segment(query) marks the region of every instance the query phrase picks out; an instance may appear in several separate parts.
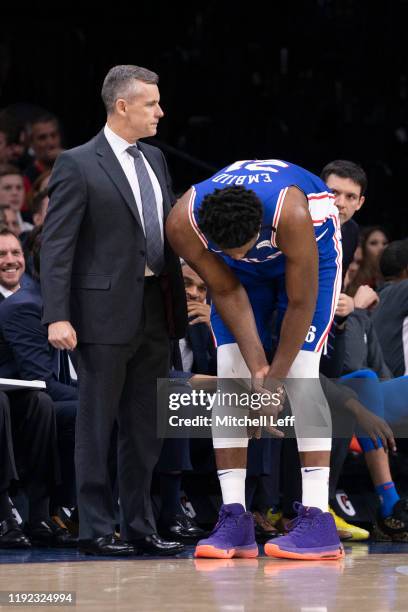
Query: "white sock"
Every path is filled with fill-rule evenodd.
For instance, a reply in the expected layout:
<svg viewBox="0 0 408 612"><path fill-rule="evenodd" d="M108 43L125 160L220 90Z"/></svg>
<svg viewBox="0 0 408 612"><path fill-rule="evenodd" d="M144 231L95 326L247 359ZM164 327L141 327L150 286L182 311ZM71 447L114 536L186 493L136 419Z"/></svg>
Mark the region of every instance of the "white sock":
<svg viewBox="0 0 408 612"><path fill-rule="evenodd" d="M245 489L246 469L225 469L223 470L218 470L218 476L222 492L223 504L239 503L245 508Z"/></svg>
<svg viewBox="0 0 408 612"><path fill-rule="evenodd" d="M328 503L329 481L330 467L301 467L302 479L302 505L320 508L324 512L328 512Z"/></svg>

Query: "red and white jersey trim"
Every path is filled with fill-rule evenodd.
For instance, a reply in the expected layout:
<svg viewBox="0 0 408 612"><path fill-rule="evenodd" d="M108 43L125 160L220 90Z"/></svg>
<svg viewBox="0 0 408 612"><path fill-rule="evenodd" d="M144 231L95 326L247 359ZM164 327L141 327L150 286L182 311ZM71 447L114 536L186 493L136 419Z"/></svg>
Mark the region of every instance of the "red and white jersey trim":
<svg viewBox="0 0 408 612"><path fill-rule="evenodd" d="M342 253L341 238L339 218L337 208L336 209L336 215L330 215L330 217L333 221L335 228L335 232L333 238L336 254L336 264L337 268L332 298L330 318L328 323L315 349L315 353L321 351L324 347L327 341L328 336L334 317L341 289L342 277Z"/></svg>
<svg viewBox="0 0 408 612"><path fill-rule="evenodd" d="M188 212L190 223L193 229L205 247L208 248L208 242L204 235L200 230L195 219L194 214L194 204L196 196L196 191L193 186L191 189L191 194L188 205Z"/></svg>
<svg viewBox="0 0 408 612"><path fill-rule="evenodd" d="M278 248L276 241L277 230L279 222L284 201L286 195L288 190L288 186L280 191L277 202L272 222L273 229L271 235L271 244L276 248Z"/></svg>
<svg viewBox="0 0 408 612"><path fill-rule="evenodd" d="M335 195L326 191L324 192L307 194L309 206L309 211L311 215L314 227L315 226L323 225L331 216L338 217L338 210L335 204Z"/></svg>

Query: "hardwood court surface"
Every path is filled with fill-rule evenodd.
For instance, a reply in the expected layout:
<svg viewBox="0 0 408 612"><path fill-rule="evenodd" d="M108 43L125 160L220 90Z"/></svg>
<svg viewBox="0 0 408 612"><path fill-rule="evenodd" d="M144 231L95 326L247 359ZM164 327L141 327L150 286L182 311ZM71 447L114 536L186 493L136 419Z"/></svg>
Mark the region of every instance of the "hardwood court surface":
<svg viewBox="0 0 408 612"><path fill-rule="evenodd" d="M204 612L211 611L240 612L254 611L333 612L349 610L357 612L406 612L408 608L408 544L355 544L346 546L346 558L339 562L312 562L275 560L261 556L257 559L217 560L192 558L192 547L180 558L138 558L134 560L85 560L75 552L58 552L48 551L21 553L0 551L0 590L27 591L76 591L77 606L63 607L49 606L46 610L76 610L98 612L128 611L153 612ZM17 606L20 610L39 610L39 607ZM1 610L12 610L15 606L0 606Z"/></svg>

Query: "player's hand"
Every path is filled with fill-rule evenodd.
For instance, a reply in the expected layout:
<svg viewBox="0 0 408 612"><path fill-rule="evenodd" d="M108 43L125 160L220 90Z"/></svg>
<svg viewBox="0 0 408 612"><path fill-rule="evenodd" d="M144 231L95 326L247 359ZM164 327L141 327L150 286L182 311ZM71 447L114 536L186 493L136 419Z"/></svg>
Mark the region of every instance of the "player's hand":
<svg viewBox="0 0 408 612"><path fill-rule="evenodd" d="M194 325L198 323L206 323L209 327L210 323L210 317L211 307L209 304L200 302L188 301L187 306L189 321L189 325Z"/></svg>
<svg viewBox="0 0 408 612"><path fill-rule="evenodd" d="M355 308L365 309L372 308L377 305L379 301L379 297L377 293L373 289L367 285L361 285L358 289L354 297L354 304Z"/></svg>
<svg viewBox="0 0 408 612"><path fill-rule="evenodd" d="M354 302L353 298L341 292L340 294L335 313L335 315L339 316L344 317L348 316L354 309Z"/></svg>
<svg viewBox="0 0 408 612"><path fill-rule="evenodd" d="M389 449L394 452L397 450L394 436L392 431L386 421L374 414L357 401L358 400L353 400L358 403L358 409L355 413L357 422L359 425L372 441L375 447L375 448L379 448L377 438L380 438L386 453Z"/></svg>
<svg viewBox="0 0 408 612"><path fill-rule="evenodd" d="M283 384L277 379L267 376L270 368L267 366L255 374L252 381L252 389L253 393L261 394L263 399L261 408L257 410L252 410L251 415L255 419L257 415L262 416L266 416L268 422L272 416L274 422L278 415L282 410L285 402L286 394ZM279 438L284 437L284 433L271 424L266 424L266 430L272 435ZM261 429L254 426L248 433L253 437L257 438L261 438ZM266 400L269 396L269 402Z"/></svg>
<svg viewBox="0 0 408 612"><path fill-rule="evenodd" d="M74 329L69 321L60 321L49 324L48 329L48 340L51 345L55 348L60 349L75 350L77 343L77 338L76 333Z"/></svg>

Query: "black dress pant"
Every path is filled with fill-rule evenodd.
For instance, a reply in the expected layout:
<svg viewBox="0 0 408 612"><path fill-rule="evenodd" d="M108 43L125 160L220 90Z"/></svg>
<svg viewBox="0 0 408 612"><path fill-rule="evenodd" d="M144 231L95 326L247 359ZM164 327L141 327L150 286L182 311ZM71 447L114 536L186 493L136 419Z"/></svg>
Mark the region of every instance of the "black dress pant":
<svg viewBox="0 0 408 612"><path fill-rule="evenodd" d="M108 458L112 430L116 421L118 428L118 480L121 514L121 537L126 540L142 537L156 531L151 502L150 491L152 472L160 453L162 442L157 436L157 416L156 412L157 378L167 378L169 369L169 343L163 298L158 279L145 281L143 317L139 330L128 344L116 345L78 344L78 369L80 404L77 418L75 456L77 484L77 495L80 524L80 540L88 540L112 533L115 529L115 506L108 466ZM111 314L120 317L120 312Z"/></svg>
<svg viewBox="0 0 408 612"><path fill-rule="evenodd" d="M49 491L59 480L60 475L57 448L56 422L54 406L50 397L45 392L34 390L23 390L21 391L0 392L0 458L1 462L0 479L0 490L4 491L15 488L16 481L25 488L33 490L37 487Z"/></svg>
<svg viewBox="0 0 408 612"><path fill-rule="evenodd" d="M76 505L76 488L74 459L75 437L75 425L79 402L76 400L67 400L63 401L54 401L54 405L56 418L58 451L61 478L61 482L54 490L52 494L52 505L56 508L59 506L72 507Z"/></svg>

